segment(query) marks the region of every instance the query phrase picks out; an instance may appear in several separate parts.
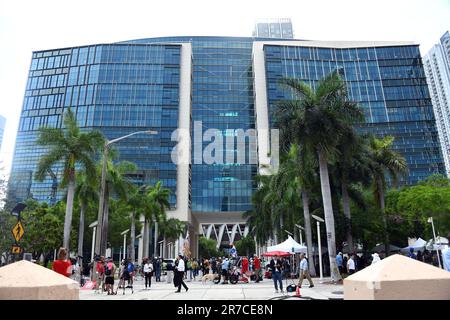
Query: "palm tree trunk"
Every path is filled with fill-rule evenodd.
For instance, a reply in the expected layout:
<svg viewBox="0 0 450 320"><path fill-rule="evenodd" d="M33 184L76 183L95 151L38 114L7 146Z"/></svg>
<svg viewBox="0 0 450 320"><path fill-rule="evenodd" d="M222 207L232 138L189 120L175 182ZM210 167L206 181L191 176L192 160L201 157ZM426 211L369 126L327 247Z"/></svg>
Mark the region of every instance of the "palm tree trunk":
<svg viewBox="0 0 450 320"><path fill-rule="evenodd" d="M324 210L325 222L327 237L328 252L330 265L330 271L331 277L333 281L337 281L341 279L338 269L336 261L336 252L335 229L334 218L332 205L330 184L329 181L328 165L326 157L321 151L318 152L319 162L320 177L321 183L321 188Z"/></svg>
<svg viewBox="0 0 450 320"><path fill-rule="evenodd" d="M107 245L108 241L107 236L108 238L109 218L109 193L108 189L106 189L105 194L104 204L103 223L101 233L101 253L102 255L106 254Z"/></svg>
<svg viewBox="0 0 450 320"><path fill-rule="evenodd" d="M347 217L348 221L348 225L346 233L347 242L349 250L349 253L353 253L354 249L352 234L351 209L350 211L350 197L349 199L347 184L343 180L341 184L342 192L343 205L344 215Z"/></svg>
<svg viewBox="0 0 450 320"><path fill-rule="evenodd" d="M284 212L280 212L280 220L279 218L280 222L279 222L280 224L280 234L283 235L284 224L283 213ZM282 238L284 237L282 236L281 236Z"/></svg>
<svg viewBox="0 0 450 320"><path fill-rule="evenodd" d="M83 203L81 203L80 212L80 219L78 237L78 256L83 256L83 249L84 231L85 217L86 205Z"/></svg>
<svg viewBox="0 0 450 320"><path fill-rule="evenodd" d="M129 259L134 262L135 256L135 249L134 245L135 241L135 227L136 229L135 222L135 218L136 212L133 211L131 214L131 220L130 243L130 247L128 251L129 255Z"/></svg>
<svg viewBox="0 0 450 320"><path fill-rule="evenodd" d="M158 251L158 223L155 219L155 227L154 244L154 249L155 255L160 256L158 255L163 254L158 252Z"/></svg>
<svg viewBox="0 0 450 320"><path fill-rule="evenodd" d="M146 218L144 218L143 233L143 258L146 258L148 255L149 250L148 245L148 219Z"/></svg>
<svg viewBox="0 0 450 320"><path fill-rule="evenodd" d="M69 249L70 239L70 235L72 218L73 210L74 199L75 189L75 179L74 172L72 172L69 179L68 188L66 207L64 226L63 245L67 250L69 254L70 252L70 247Z"/></svg>
<svg viewBox="0 0 450 320"><path fill-rule="evenodd" d="M383 184L380 178L379 180L378 178L377 183L379 196L380 206L383 224L384 229L385 243L385 253L388 257L390 252L389 247L389 236L387 228L387 219L385 211L385 200Z"/></svg>
<svg viewBox="0 0 450 320"><path fill-rule="evenodd" d="M273 218L274 214L273 205L271 208L271 221L274 223L272 224L274 227L272 233L274 242L276 243L274 244L278 244L278 240L276 228L276 223Z"/></svg>
<svg viewBox="0 0 450 320"><path fill-rule="evenodd" d="M316 272L313 258L313 254L312 250L313 246L312 238L311 219L309 209L309 199L308 192L303 188L302 187L301 194L301 195L303 203L304 225L306 237L307 250L308 258L309 269L311 276L316 276Z"/></svg>

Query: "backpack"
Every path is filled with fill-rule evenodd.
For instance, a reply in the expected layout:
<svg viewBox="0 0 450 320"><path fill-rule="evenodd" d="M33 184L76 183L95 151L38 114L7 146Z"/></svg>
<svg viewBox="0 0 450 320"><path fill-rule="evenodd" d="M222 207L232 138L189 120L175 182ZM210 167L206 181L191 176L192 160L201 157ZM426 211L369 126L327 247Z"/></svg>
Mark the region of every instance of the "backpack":
<svg viewBox="0 0 450 320"><path fill-rule="evenodd" d="M107 276L111 276L111 271L112 271L110 267L109 269L108 263L105 267L105 275Z"/></svg>
<svg viewBox="0 0 450 320"><path fill-rule="evenodd" d="M129 273L132 273L134 270L134 264L130 263L129 262L127 269Z"/></svg>

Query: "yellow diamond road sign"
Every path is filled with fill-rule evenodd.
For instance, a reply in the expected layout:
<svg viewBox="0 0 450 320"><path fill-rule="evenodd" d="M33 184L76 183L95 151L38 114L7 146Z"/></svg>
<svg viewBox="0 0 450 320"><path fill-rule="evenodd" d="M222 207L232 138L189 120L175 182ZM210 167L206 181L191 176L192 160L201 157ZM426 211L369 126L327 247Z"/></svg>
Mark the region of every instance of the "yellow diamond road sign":
<svg viewBox="0 0 450 320"><path fill-rule="evenodd" d="M17 242L21 239L24 233L24 231L23 227L21 223L21 221L18 221L16 225L13 227L12 232L13 235L16 241Z"/></svg>

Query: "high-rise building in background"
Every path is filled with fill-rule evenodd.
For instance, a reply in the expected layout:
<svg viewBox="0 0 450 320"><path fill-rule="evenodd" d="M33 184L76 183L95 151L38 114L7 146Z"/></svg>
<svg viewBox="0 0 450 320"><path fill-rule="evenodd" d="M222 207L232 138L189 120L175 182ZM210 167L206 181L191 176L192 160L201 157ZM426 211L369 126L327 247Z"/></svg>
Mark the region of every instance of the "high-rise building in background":
<svg viewBox="0 0 450 320"><path fill-rule="evenodd" d="M287 18L282 18L280 19L270 19L258 20L255 25L253 33L253 37L268 38L272 38L293 39L294 36L291 19Z"/></svg>
<svg viewBox="0 0 450 320"><path fill-rule="evenodd" d="M257 163L248 163L252 150L245 146L246 161L225 161L221 163L196 162L195 158L211 144L210 129L224 138L235 137L237 129L255 129L264 131L273 127L271 112L278 100L290 97L277 83L282 77L293 77L312 85L331 72L338 70L346 81L350 97L361 104L367 119L358 130L395 137L394 148L407 158L409 174L401 180L401 184L412 184L434 173L445 173L433 112L418 45L412 43L390 42L333 42L243 37L170 37L133 40L116 43L37 51L33 53L19 126L11 175L12 187L18 200L30 195L41 201L48 201L52 185L51 176L43 182L36 182L33 177L37 163L46 149L35 145L37 129L42 126L62 127L63 114L69 106L76 114L79 125L84 130L99 129L110 140L135 131L156 130L158 135L136 135L115 144L121 159L135 162L140 170L131 177L138 183L154 183L159 180L172 191L170 216L188 222L192 253L197 256L196 246L199 235L216 239L219 246L238 240L249 232L242 214L252 208L251 197L256 187L255 176L273 163L271 147L267 135L257 134ZM185 129L180 149L191 163L173 164L173 148L177 142L171 140L172 131L178 128ZM238 157L239 144L218 146L214 155ZM173 245L162 246L160 253L170 257L181 251L182 238ZM54 173L61 180L62 167L54 167ZM57 199L63 198L64 191L59 189ZM193 135L198 129L202 133L199 137Z"/></svg>
<svg viewBox="0 0 450 320"><path fill-rule="evenodd" d="M433 106L438 131L447 174L450 178L450 36L448 30L441 38L439 44L434 45L430 51L424 56L424 66L427 78Z"/></svg>
<svg viewBox="0 0 450 320"><path fill-rule="evenodd" d="M4 133L6 121L5 117L4 117L0 115L0 152L1 150L2 144Z"/></svg>

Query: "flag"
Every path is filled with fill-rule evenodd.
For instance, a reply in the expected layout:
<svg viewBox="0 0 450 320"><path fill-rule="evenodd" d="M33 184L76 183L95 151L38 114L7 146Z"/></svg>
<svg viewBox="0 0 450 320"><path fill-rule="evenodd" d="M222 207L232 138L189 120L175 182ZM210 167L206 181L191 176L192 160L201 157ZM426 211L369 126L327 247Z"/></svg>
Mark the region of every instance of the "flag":
<svg viewBox="0 0 450 320"><path fill-rule="evenodd" d="M183 250L184 256L189 257L190 257L191 254L190 249L190 243L189 230L187 230L186 235L183 246Z"/></svg>

